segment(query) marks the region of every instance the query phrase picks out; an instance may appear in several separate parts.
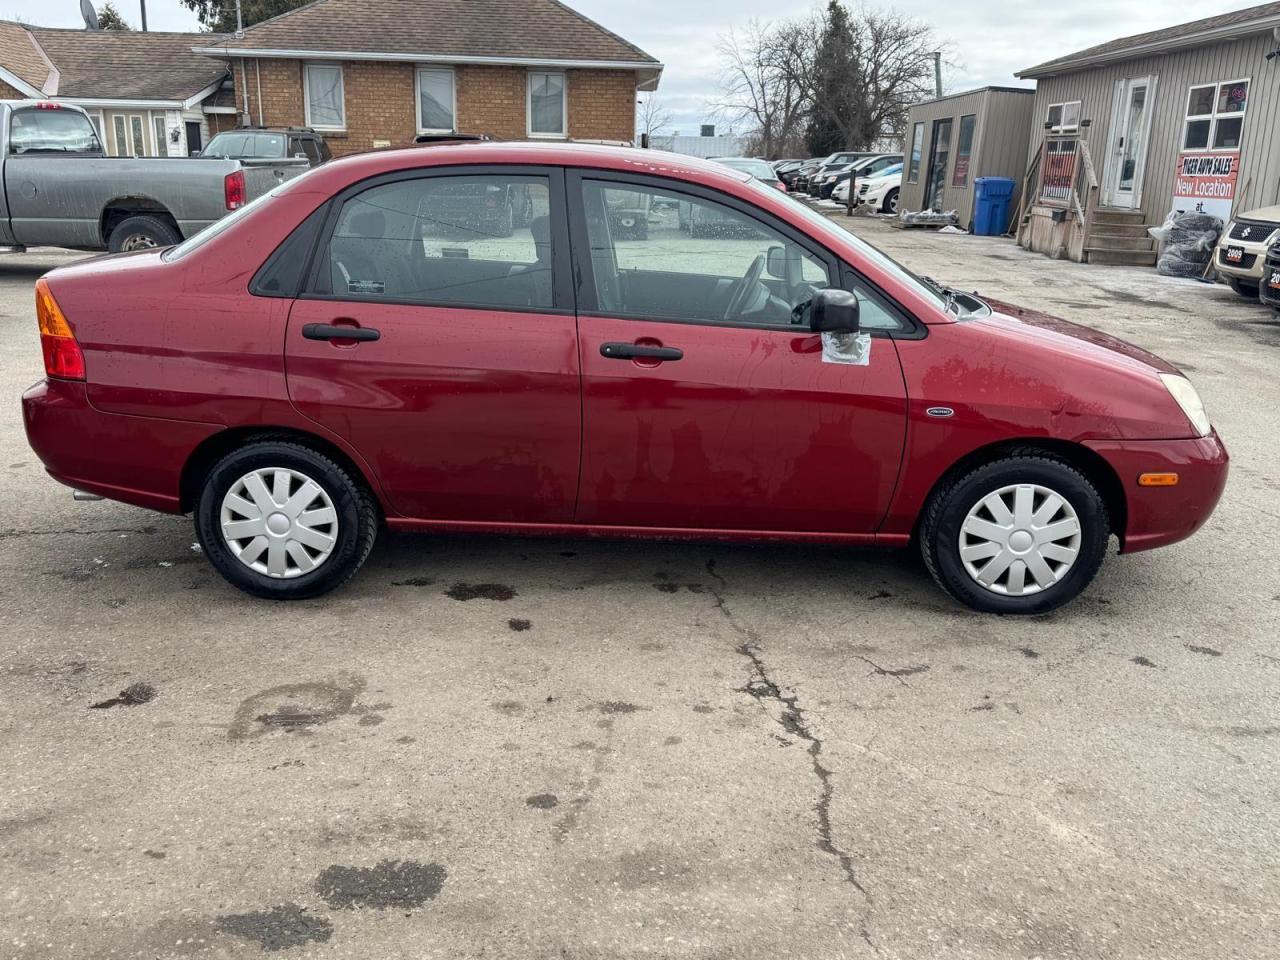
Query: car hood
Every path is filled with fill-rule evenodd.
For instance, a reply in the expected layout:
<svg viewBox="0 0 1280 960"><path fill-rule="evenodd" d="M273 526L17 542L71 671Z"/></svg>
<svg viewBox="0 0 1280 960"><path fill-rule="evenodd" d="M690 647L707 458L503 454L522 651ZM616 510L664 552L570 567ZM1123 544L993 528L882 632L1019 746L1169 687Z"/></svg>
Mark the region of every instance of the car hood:
<svg viewBox="0 0 1280 960"><path fill-rule="evenodd" d="M1249 220L1263 222L1271 222L1280 224L1280 205L1266 207L1253 209L1237 215L1232 219L1241 220Z"/></svg>
<svg viewBox="0 0 1280 960"><path fill-rule="evenodd" d="M1151 373L1181 373L1174 366L1155 354L1118 338L1089 327L1074 323L1043 312L980 296L993 312L989 320L1003 327L1023 341L1050 351L1067 351L1089 356L1096 361L1115 366L1122 366L1136 371L1142 368Z"/></svg>

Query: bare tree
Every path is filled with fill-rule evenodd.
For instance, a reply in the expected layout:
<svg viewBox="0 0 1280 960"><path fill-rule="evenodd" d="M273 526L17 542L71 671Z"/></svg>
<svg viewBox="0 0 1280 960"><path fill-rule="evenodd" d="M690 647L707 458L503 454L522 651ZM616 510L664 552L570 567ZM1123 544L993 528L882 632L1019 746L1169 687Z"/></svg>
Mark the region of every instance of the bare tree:
<svg viewBox="0 0 1280 960"><path fill-rule="evenodd" d="M656 92L641 93L642 98L637 113L637 127L638 133L646 137L650 137L670 128L672 123L672 115L664 106Z"/></svg>
<svg viewBox="0 0 1280 960"><path fill-rule="evenodd" d="M730 122L750 124L752 130L747 134L753 156L779 157L795 151L803 133L807 110L803 91L794 74L783 61L784 47L779 28L751 20L741 35L732 30L718 41L718 50L723 61L721 85L722 98L717 104L717 111Z"/></svg>

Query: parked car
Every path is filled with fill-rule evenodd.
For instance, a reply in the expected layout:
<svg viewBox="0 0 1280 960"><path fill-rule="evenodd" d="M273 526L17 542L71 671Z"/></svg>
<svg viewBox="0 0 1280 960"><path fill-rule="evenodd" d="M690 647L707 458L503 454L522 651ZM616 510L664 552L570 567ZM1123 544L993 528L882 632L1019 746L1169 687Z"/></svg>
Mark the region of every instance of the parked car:
<svg viewBox="0 0 1280 960"><path fill-rule="evenodd" d="M865 206L876 212L896 215L901 184L903 164L899 162L886 168L876 175L856 181L858 192L854 199L854 207ZM842 203L847 203L850 186L855 181L847 180L837 186L832 198Z"/></svg>
<svg viewBox="0 0 1280 960"><path fill-rule="evenodd" d="M845 151L831 154L819 162L816 169L808 173L804 178L804 183L798 185L798 189L812 196L817 196L817 184L835 169L844 167L874 154L870 152Z"/></svg>
<svg viewBox="0 0 1280 960"><path fill-rule="evenodd" d="M316 166L331 159L332 155L323 136L308 128L280 127L255 127L237 129L216 134L203 149L195 155L202 157L218 157L245 160L275 160L287 158L306 159L310 166Z"/></svg>
<svg viewBox="0 0 1280 960"><path fill-rule="evenodd" d="M784 192L787 192L787 187L779 177L771 165L766 161L747 158L710 158L715 162L720 163L733 169L741 171L754 177L758 180Z"/></svg>
<svg viewBox="0 0 1280 960"><path fill-rule="evenodd" d="M1259 291L1260 301L1280 312L1280 241L1271 246L1265 258L1263 271Z"/></svg>
<svg viewBox="0 0 1280 960"><path fill-rule="evenodd" d="M1251 300L1258 299L1260 286L1264 278L1264 264L1269 250L1280 238L1280 205L1251 210L1232 219L1222 234L1216 250L1215 263L1218 274L1223 277L1236 293Z"/></svg>
<svg viewBox="0 0 1280 960"><path fill-rule="evenodd" d="M840 184L851 180L856 182L859 178L872 176L882 170L902 161L902 154L880 154L863 158L850 164L835 168L823 178L815 183L816 190L811 188L811 193L821 199L830 199L835 188Z"/></svg>
<svg viewBox="0 0 1280 960"><path fill-rule="evenodd" d="M790 189L791 185L791 181L805 161L797 159L791 159L787 160L780 160L773 163L772 166L777 177Z"/></svg>
<svg viewBox="0 0 1280 960"><path fill-rule="evenodd" d="M232 584L254 595L283 599L317 596L347 581L365 561L380 530L785 540L920 548L932 574L950 595L980 611L1038 614L1075 598L1096 575L1114 533L1124 554L1188 538L1214 510L1227 477L1227 454L1192 384L1166 361L1101 332L952 289L915 275L820 214L738 170L675 155L640 164L635 150L563 144L477 143L351 155L309 171L174 248L60 266L36 283L36 309L47 376L22 396L27 438L52 477L82 492L171 513L192 513L203 553ZM418 223L460 182L528 189L546 211L509 239L476 232L443 241L421 237ZM617 241L608 212L612 193L685 198L745 227L733 239L686 237L665 214L642 241Z"/></svg>
<svg viewBox="0 0 1280 960"><path fill-rule="evenodd" d="M821 166L826 158L811 158L803 163L795 172L791 181L788 185L792 191L802 193L807 191L809 179Z"/></svg>
<svg viewBox="0 0 1280 960"><path fill-rule="evenodd" d="M194 161L183 158L131 158L106 156L90 118L82 108L63 103L23 100L0 102L0 247L19 250L38 245L118 252L175 244L308 168L306 162L290 159L260 165L221 159Z"/></svg>

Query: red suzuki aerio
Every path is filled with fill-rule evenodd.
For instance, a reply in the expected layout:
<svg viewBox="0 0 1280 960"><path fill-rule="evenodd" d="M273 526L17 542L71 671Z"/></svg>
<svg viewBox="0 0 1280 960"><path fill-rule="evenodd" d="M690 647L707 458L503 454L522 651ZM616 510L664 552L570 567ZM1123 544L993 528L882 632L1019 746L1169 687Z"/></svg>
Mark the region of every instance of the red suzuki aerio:
<svg viewBox="0 0 1280 960"><path fill-rule="evenodd" d="M23 396L28 439L54 478L81 491L171 513L191 512L208 559L237 587L265 598L310 598L342 584L364 563L381 523L397 530L756 539L906 546L917 541L931 572L950 595L977 609L1005 613L1040 613L1076 597L1097 573L1112 533L1126 553L1185 539L1207 520L1225 484L1228 457L1191 383L1158 357L1089 329L959 292L911 272L784 194L726 167L650 151L566 145L475 143L370 153L320 166L173 248L95 259L53 271L37 284L37 310L48 376Z"/></svg>

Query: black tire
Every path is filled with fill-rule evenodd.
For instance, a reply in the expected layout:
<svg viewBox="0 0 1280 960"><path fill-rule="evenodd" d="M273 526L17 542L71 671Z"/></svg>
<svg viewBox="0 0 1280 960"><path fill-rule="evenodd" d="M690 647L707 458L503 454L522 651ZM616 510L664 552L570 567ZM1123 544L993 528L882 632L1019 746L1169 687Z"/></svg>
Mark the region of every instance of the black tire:
<svg viewBox="0 0 1280 960"><path fill-rule="evenodd" d="M265 440L251 443L226 455L212 468L204 482L195 510L196 534L205 553L217 571L234 586L257 597L280 600L304 599L319 596L341 586L359 570L373 548L378 526L378 512L374 499L361 480L326 456L300 444L282 440ZM233 485L255 469L284 467L302 473L320 486L331 501L337 515L337 537L331 552L314 570L285 579L272 577L252 569L238 558L221 533L222 501Z"/></svg>
<svg viewBox="0 0 1280 960"><path fill-rule="evenodd" d="M897 214L898 202L900 192L900 188L894 188L887 193L881 205L881 212L887 214Z"/></svg>
<svg viewBox="0 0 1280 960"><path fill-rule="evenodd" d="M1233 277L1229 277L1228 283L1232 290L1238 295L1248 300L1255 301L1259 299L1259 288L1258 284L1245 280Z"/></svg>
<svg viewBox="0 0 1280 960"><path fill-rule="evenodd" d="M1030 615L1048 612L1076 598L1093 580L1104 559L1110 535L1109 517L1104 501L1090 480L1069 464L1037 451L1024 451L984 465L942 484L931 496L925 508L919 536L923 559L933 578L951 597L977 611L1011 615ZM960 530L971 509L985 497L1004 487L1023 483L1036 484L1047 488L1065 499L1075 511L1081 527L1077 558L1059 581L1038 591L1018 596L998 593L979 584L967 571L960 555Z"/></svg>
<svg viewBox="0 0 1280 960"><path fill-rule="evenodd" d="M182 238L174 226L162 219L152 215L135 215L122 220L112 231L108 241L108 250L113 253L142 249L168 247L181 242Z"/></svg>

